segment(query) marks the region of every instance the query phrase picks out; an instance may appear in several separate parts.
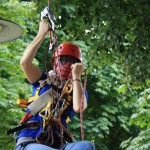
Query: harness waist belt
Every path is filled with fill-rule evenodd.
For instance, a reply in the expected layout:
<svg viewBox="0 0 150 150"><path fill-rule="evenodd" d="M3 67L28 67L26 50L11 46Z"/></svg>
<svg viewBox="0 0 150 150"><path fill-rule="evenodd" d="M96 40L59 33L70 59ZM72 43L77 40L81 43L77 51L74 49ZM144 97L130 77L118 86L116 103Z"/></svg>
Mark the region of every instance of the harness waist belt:
<svg viewBox="0 0 150 150"><path fill-rule="evenodd" d="M11 134L12 133L19 131L26 128L31 129L35 129L39 128L42 124L41 122L33 121L28 121L28 122L20 125L14 128L7 131L7 135Z"/></svg>

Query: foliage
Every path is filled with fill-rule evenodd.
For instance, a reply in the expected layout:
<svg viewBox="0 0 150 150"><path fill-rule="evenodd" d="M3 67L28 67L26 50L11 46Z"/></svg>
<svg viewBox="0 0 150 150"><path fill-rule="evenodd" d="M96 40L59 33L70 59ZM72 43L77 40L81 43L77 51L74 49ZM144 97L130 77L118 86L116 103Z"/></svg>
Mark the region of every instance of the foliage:
<svg viewBox="0 0 150 150"><path fill-rule="evenodd" d="M132 149L145 150L150 148L150 116L150 89L146 89L147 90L143 90L145 91L141 93L139 98L137 102L137 109L136 113L132 114L130 122L130 125L135 125L141 128L141 131L137 137L131 137L127 140L122 143L121 146L122 148L126 148L128 150Z"/></svg>
<svg viewBox="0 0 150 150"><path fill-rule="evenodd" d="M148 150L150 146L150 135L149 137L150 133L150 129L146 129L146 130L141 131L138 136L134 138L130 138L122 143L121 146L122 149L131 150L131 149L136 150Z"/></svg>
<svg viewBox="0 0 150 150"><path fill-rule="evenodd" d="M140 127L141 128L150 128L150 89L145 89L144 92L143 91L140 95L140 97L137 102L138 103L137 106L137 112L133 114L132 115L131 117L130 124L133 124Z"/></svg>
<svg viewBox="0 0 150 150"><path fill-rule="evenodd" d="M67 41L72 41L80 46L83 54L83 61L87 69L88 80L87 85L87 89L89 96L88 108L84 113L84 117L85 139L94 142L97 150L120 149L145 149L149 148L149 100L149 94L150 78L149 80L150 66L149 60L150 52L149 53L150 46L149 42L150 32L150 20L149 11L150 2L146 0L124 0L120 1L114 0L109 1L99 0L88 1L83 0L65 1L57 1L51 0L51 7L56 18L56 31L58 38L58 44ZM2 123L0 126L0 147L9 142L13 136L6 136L5 133L8 129L17 125L22 116L22 111L18 109L14 101L20 97L29 98L30 89L21 70L19 66L19 61L23 51L32 40L37 32L40 15L40 11L47 5L47 1L17 0L8 0L10 1L1 0L0 5L0 15L4 18L15 22L21 25L23 29L23 36L18 40L0 45L0 105L0 112L6 113L0 119ZM48 38L48 36L42 44L36 57L39 62L43 62L39 67L45 70L44 61L44 56L49 60L49 55L51 58L51 53L45 54ZM70 124L69 128L73 133L76 139L80 140L79 118L78 114ZM5 149L12 149L15 144L9 145Z"/></svg>
<svg viewBox="0 0 150 150"><path fill-rule="evenodd" d="M146 0L142 1L138 0L139 1L128 0L118 1L114 0L110 1L99 0L91 1L87 5L85 0L81 1L76 0L72 2L68 2L63 1L61 15L65 14L62 21L62 29L66 34L66 39L86 41L86 44L90 46L88 50L88 55L85 56L94 62L97 62L97 60L103 59L103 54L101 59L98 57L101 51L105 51L113 55L113 53L121 53L122 55L121 59L120 59L122 66L126 69L126 73L132 76L133 81L145 81L145 78L149 78L148 74L150 73L149 66L149 43L150 31L149 27L150 23L149 9L150 3ZM96 64L99 66L99 63ZM93 64L91 67L93 68ZM94 55L97 54L97 56Z"/></svg>

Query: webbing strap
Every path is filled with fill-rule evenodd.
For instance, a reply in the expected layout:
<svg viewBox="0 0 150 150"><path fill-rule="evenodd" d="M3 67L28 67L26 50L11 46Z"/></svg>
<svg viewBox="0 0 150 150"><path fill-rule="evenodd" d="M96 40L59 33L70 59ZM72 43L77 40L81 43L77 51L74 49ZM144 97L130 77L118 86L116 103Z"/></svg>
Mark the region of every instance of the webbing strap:
<svg viewBox="0 0 150 150"><path fill-rule="evenodd" d="M15 132L19 131L26 128L29 129L37 129L41 126L41 122L35 121L31 121L26 123L21 124L18 126L14 128L7 131L7 135L8 135Z"/></svg>
<svg viewBox="0 0 150 150"><path fill-rule="evenodd" d="M45 84L41 86L40 84L40 87L36 89L35 96L30 97L28 101L28 104L32 102L38 98L39 97L39 93L41 89Z"/></svg>
<svg viewBox="0 0 150 150"><path fill-rule="evenodd" d="M20 122L20 124L22 124L28 121L32 116L32 114L31 113L27 113L22 119Z"/></svg>
<svg viewBox="0 0 150 150"><path fill-rule="evenodd" d="M28 105L39 97L39 92L41 88L40 86L36 91L35 96L30 97L29 100L19 98L17 101L17 105L22 108L27 108Z"/></svg>

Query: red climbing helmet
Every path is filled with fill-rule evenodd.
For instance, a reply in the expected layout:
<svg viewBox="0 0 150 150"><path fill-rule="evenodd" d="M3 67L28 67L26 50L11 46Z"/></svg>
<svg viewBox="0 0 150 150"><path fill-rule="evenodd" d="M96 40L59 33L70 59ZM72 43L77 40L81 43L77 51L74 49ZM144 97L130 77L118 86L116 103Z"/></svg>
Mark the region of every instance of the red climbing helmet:
<svg viewBox="0 0 150 150"><path fill-rule="evenodd" d="M81 52L80 48L76 45L71 43L72 42L68 42L61 44L56 50L54 54L54 58L59 56L66 55L72 56L76 58L81 62L82 60Z"/></svg>
<svg viewBox="0 0 150 150"><path fill-rule="evenodd" d="M62 79L67 79L72 77L71 72L71 65L77 62L81 62L82 61L81 52L80 48L76 45L69 42L67 42L62 44L56 49L56 50L54 54L52 59L53 63L53 66L57 74L60 78L60 79L64 80ZM62 58L66 56L67 56L68 60L64 63L61 62L61 58Z"/></svg>

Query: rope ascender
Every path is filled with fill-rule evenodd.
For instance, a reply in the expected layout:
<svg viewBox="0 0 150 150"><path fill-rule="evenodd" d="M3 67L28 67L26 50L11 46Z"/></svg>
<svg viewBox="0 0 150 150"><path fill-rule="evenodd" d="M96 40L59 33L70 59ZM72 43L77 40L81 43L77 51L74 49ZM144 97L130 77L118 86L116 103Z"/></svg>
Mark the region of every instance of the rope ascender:
<svg viewBox="0 0 150 150"><path fill-rule="evenodd" d="M50 38L49 45L49 50L53 50L54 49L54 45L55 47L57 43L57 36L55 30L55 23L54 25L55 16L54 16L50 7L50 0L48 0L48 6L44 7L46 8L41 12L41 20L42 20L46 19L50 24L51 28L50 26L49 34Z"/></svg>

